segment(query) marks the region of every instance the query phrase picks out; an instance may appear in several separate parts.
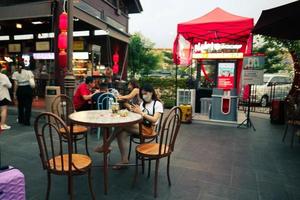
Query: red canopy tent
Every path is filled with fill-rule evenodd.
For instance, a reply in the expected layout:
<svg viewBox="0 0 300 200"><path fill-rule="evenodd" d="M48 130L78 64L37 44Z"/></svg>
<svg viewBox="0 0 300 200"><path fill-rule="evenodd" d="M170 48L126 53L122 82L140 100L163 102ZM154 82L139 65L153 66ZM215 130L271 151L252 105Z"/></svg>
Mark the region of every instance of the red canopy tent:
<svg viewBox="0 0 300 200"><path fill-rule="evenodd" d="M180 51L178 40L180 35L190 42L192 46L200 42L201 43L206 42L236 44L240 44L243 46L239 51L249 55L252 51L252 38L251 31L253 27L253 18L248 18L239 16L229 13L225 11L220 8L215 8L215 9L203 16L190 21L178 24L177 31L177 36L174 42L173 51L173 59L175 64L181 64L181 59L179 55L179 49ZM237 70L237 83L239 84L240 77L242 65L242 60L239 60Z"/></svg>

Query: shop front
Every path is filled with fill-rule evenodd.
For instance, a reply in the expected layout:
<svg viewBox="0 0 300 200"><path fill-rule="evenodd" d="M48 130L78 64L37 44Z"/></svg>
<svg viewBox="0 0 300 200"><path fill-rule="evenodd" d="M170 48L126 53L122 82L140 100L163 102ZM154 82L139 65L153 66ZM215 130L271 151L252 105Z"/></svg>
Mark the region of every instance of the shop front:
<svg viewBox="0 0 300 200"><path fill-rule="evenodd" d="M64 82L64 76L67 69L60 66L59 61L58 36L60 32L58 25L59 21L59 16L64 9L64 1L45 1L41 0L23 1L13 1L5 0L0 2L0 63L9 76L15 71L14 67L18 61L22 60L27 63L28 67L34 72L37 84L36 93L37 96L44 96L45 85L54 85L63 86ZM127 46L129 41L128 26L128 14L133 13L139 13L142 9L139 1L129 2L122 1L122 4L117 4L113 1L78 1L74 2L73 57L73 63L72 70L77 82L81 81L85 76L90 75L98 77L102 76L104 67L113 67L113 55L118 54L118 65L120 68L116 74L116 76L126 77L126 62Z"/></svg>

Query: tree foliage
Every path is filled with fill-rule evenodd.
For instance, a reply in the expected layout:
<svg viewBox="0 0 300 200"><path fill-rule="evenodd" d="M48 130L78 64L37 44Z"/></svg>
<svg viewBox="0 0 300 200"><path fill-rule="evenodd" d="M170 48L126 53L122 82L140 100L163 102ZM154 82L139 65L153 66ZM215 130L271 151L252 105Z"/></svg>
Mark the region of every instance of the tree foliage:
<svg viewBox="0 0 300 200"><path fill-rule="evenodd" d="M161 56L157 54L153 51L154 43L147 39L139 33L134 33L131 37L129 45L128 65L128 69L130 73L131 77L133 77L137 74L143 75L147 75L149 74L151 70L159 68L159 64L161 60Z"/></svg>
<svg viewBox="0 0 300 200"><path fill-rule="evenodd" d="M282 71L286 71L286 72L291 70L291 63L288 62L292 60L290 59L289 58L289 49L288 47L285 43L280 40L274 38L263 36L259 36L255 38L253 53L262 53L264 54L266 58L265 63L265 72L268 73L276 73Z"/></svg>
<svg viewBox="0 0 300 200"><path fill-rule="evenodd" d="M267 58L266 60L269 68L267 70L271 71L272 73L272 69L276 69L276 63L278 66L278 63L272 61L272 57L274 60L276 57L275 53L273 52L272 51L277 51L279 53L285 51L283 52L289 53L292 60L293 66L294 78L291 90L290 89L289 95L293 96L294 95L296 91L300 89L300 66L299 62L300 58L300 41L298 40L282 40L270 37L263 37L264 42L266 42L261 46L267 46L267 48L263 49L257 49L260 50L265 50ZM267 50L272 50L270 52Z"/></svg>

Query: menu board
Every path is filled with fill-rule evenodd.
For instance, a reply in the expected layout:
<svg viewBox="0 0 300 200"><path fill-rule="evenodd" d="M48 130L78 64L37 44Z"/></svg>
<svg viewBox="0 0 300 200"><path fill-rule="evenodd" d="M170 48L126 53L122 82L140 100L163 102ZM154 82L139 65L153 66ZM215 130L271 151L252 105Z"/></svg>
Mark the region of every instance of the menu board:
<svg viewBox="0 0 300 200"><path fill-rule="evenodd" d="M218 88L222 89L229 90L233 88L234 88L234 82L235 76L234 78L235 70L235 63L218 63Z"/></svg>
<svg viewBox="0 0 300 200"><path fill-rule="evenodd" d="M243 60L243 71L242 75L243 85L252 84L256 85L263 84L263 80L265 57L263 56L245 56Z"/></svg>
<svg viewBox="0 0 300 200"><path fill-rule="evenodd" d="M8 52L11 53L17 53L21 52L21 44L8 44Z"/></svg>

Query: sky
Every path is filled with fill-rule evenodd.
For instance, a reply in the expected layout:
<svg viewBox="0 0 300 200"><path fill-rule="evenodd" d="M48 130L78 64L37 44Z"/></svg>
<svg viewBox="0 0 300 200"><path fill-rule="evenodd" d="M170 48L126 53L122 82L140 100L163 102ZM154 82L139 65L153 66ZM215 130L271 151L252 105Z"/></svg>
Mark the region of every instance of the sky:
<svg viewBox="0 0 300 200"><path fill-rule="evenodd" d="M129 26L129 33L140 32L144 36L154 42L156 48L172 48L174 39L175 39L177 28L177 24L188 21L203 16L215 8L219 7L226 11L239 16L254 18L254 22L255 24L263 10L268 9L289 3L296 0L140 0L143 9L142 13L130 15Z"/></svg>

